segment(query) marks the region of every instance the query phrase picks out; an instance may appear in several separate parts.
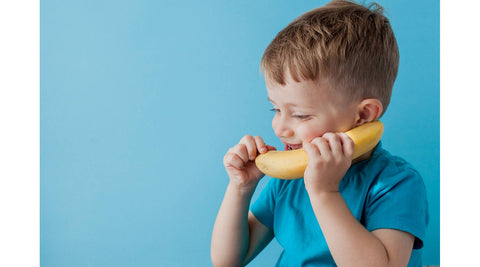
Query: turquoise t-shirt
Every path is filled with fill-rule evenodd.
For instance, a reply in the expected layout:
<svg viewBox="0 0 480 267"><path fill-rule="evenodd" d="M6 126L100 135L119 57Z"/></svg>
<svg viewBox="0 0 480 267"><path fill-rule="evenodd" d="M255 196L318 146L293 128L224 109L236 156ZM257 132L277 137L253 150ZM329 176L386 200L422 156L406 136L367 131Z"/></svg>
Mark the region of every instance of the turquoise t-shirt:
<svg viewBox="0 0 480 267"><path fill-rule="evenodd" d="M393 156L378 144L370 159L352 165L339 184L339 190L346 203L357 220L369 231L382 228L396 229L408 232L415 236L414 248L408 266L422 266L421 257L421 250L429 218L426 192L423 180L420 175L411 165L401 158ZM315 216L304 183L304 179L290 180L271 179L256 201L251 205L251 211L264 225L273 230L276 240L284 248L275 266L336 266Z"/></svg>

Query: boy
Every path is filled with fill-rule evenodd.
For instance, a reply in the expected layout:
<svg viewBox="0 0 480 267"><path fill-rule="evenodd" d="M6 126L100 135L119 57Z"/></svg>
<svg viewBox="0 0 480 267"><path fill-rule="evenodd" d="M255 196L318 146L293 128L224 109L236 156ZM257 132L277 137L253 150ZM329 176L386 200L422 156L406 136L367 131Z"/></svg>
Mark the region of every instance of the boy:
<svg viewBox="0 0 480 267"><path fill-rule="evenodd" d="M291 180L271 179L249 211L251 197L263 174L255 167L254 160L257 154L276 149L265 144L261 137L245 136L225 154L224 164L230 180L213 229L211 255L214 266L242 266L247 264L275 237L284 249L277 262L277 266L393 266L421 266L421 249L428 220L426 194L422 179L416 170L402 159L391 155L379 146L352 162L353 142L344 132L362 124L379 119L387 108L398 69L399 57L396 40L388 20L383 16L381 7L376 4L374 10L346 1L332 1L325 6L306 13L295 20L277 35L265 51L261 64L264 71L268 96L275 112L272 124L275 133L285 145L285 149L303 148L310 158L303 179Z"/></svg>

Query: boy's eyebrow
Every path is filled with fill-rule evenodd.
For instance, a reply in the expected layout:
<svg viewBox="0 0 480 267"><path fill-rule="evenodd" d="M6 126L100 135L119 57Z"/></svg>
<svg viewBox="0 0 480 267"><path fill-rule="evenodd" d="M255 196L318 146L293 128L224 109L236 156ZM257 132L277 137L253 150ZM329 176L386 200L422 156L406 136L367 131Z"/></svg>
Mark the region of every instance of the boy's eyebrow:
<svg viewBox="0 0 480 267"><path fill-rule="evenodd" d="M293 103L285 103L285 106L289 106L296 107L297 105ZM275 104L275 102L269 97L266 98L273 104Z"/></svg>

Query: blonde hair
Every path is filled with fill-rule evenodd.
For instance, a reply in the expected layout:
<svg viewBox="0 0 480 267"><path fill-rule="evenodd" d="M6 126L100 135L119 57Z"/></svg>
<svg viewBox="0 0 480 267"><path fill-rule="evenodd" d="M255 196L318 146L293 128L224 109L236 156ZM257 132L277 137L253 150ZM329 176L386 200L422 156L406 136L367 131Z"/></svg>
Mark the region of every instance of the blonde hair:
<svg viewBox="0 0 480 267"><path fill-rule="evenodd" d="M261 68L267 78L285 86L285 75L287 70L296 82L303 80L326 80L336 94L346 97L350 100L359 100L367 98L376 98L381 100L384 112L389 104L394 82L397 76L399 61L399 53L395 37L389 21L383 14L383 8L374 2L368 8L349 1L332 1L326 5L312 10L300 16L281 31L277 35L266 49L261 61Z"/></svg>

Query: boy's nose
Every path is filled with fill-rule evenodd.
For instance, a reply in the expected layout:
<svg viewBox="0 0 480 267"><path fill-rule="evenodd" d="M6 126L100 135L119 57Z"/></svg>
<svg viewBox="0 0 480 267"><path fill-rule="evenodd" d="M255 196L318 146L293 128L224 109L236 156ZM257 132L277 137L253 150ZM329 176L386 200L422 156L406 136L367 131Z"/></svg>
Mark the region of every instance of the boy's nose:
<svg viewBox="0 0 480 267"><path fill-rule="evenodd" d="M277 121L276 123L274 120L273 125L272 124L275 134L279 137L289 137L293 136L293 130L284 122Z"/></svg>

